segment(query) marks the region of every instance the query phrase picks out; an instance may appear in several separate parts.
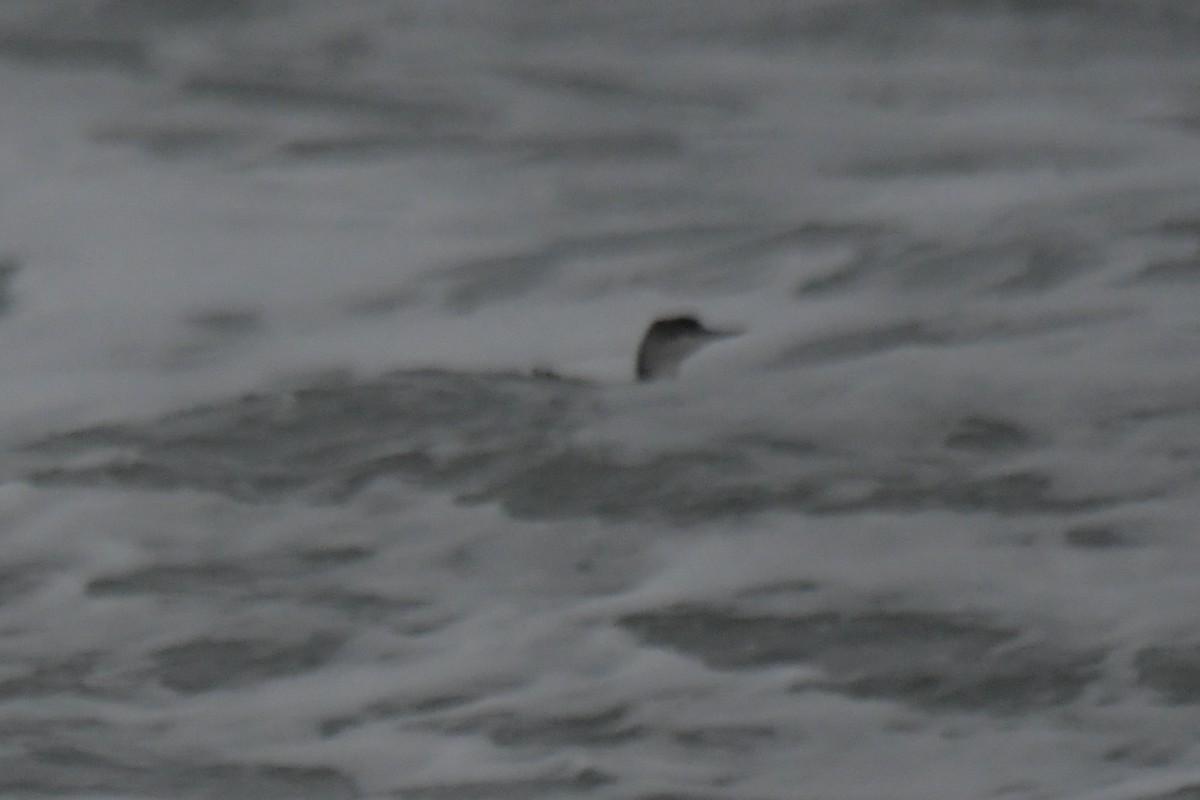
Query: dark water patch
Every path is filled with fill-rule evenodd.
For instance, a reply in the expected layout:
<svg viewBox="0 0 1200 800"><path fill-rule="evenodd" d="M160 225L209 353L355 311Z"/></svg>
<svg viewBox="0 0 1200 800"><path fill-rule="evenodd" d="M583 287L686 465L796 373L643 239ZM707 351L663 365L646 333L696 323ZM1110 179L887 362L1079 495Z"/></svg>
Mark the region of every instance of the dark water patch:
<svg viewBox="0 0 1200 800"><path fill-rule="evenodd" d="M484 798L499 800L525 800L557 792L569 793L566 797L590 793L615 782L617 777L593 768L582 768L569 775L510 780L478 781L413 787L398 790L392 795L400 800L478 800Z"/></svg>
<svg viewBox="0 0 1200 800"><path fill-rule="evenodd" d="M257 107L276 106L299 108L387 120L409 126L417 130L449 126L451 130L461 130L461 126L476 126L492 115L476 102L454 101L447 96L436 98L399 95L345 87L332 82L315 81L283 74L276 76L264 75L260 73L253 76L233 74L198 74L185 79L180 88L184 93L199 97L209 97Z"/></svg>
<svg viewBox="0 0 1200 800"><path fill-rule="evenodd" d="M958 420L953 430L946 436L944 443L948 448L989 452L1019 448L1029 445L1032 439L1031 435L1017 423L1009 420L979 416L970 416Z"/></svg>
<svg viewBox="0 0 1200 800"><path fill-rule="evenodd" d="M1171 759L1164 751L1153 744L1142 740L1135 739L1116 745L1104 751L1102 755L1103 761L1139 767L1161 767L1169 763Z"/></svg>
<svg viewBox="0 0 1200 800"><path fill-rule="evenodd" d="M527 717L511 713L493 714L456 722L445 728L450 733L483 733L498 746L517 747L534 745L543 746L600 746L617 744L643 736L643 729L626 721L628 710L624 705L598 711L599 712L541 718Z"/></svg>
<svg viewBox="0 0 1200 800"><path fill-rule="evenodd" d="M347 298L344 307L348 315L360 317L372 317L390 314L412 305L420 300L422 296L420 290L411 286L381 287L374 291Z"/></svg>
<svg viewBox="0 0 1200 800"><path fill-rule="evenodd" d="M761 725L726 725L720 726L688 729L674 732L671 737L679 744L687 748L713 749L737 752L750 752L772 743L778 738L778 732L772 727Z"/></svg>
<svg viewBox="0 0 1200 800"><path fill-rule="evenodd" d="M257 579L256 573L248 568L222 563L204 563L184 565L157 565L119 575L104 576L91 580L86 587L87 594L98 597L139 594L178 595L207 595L232 588L240 589L254 584Z"/></svg>
<svg viewBox="0 0 1200 800"><path fill-rule="evenodd" d="M1180 788L1165 794L1147 795L1137 800L1200 800L1200 784Z"/></svg>
<svg viewBox="0 0 1200 800"><path fill-rule="evenodd" d="M291 0L206 0L202 3L197 3L192 0L106 0L100 8L100 18L109 23L126 23L142 26L148 23L198 23L246 19L271 10L280 10L288 6Z"/></svg>
<svg viewBox="0 0 1200 800"><path fill-rule="evenodd" d="M31 471L27 477L33 484L49 486L63 485L102 486L126 486L161 491L191 489L221 491L238 498L273 497L303 488L307 483L290 475L286 469L240 476L226 474L216 470L198 471L177 468L171 465L140 459L132 460L123 458L118 461L94 466L63 468L55 467Z"/></svg>
<svg viewBox="0 0 1200 800"><path fill-rule="evenodd" d="M1016 513L1038 511L1066 511L1083 509L1103 500L1075 500L1055 497L1051 494L1052 478L1033 472L1017 472L1003 475L980 478L952 478L926 482L914 476L890 476L884 479L879 487L864 500L850 502L839 510L881 508L919 509L933 507L941 507L969 511L987 511L999 513Z"/></svg>
<svg viewBox="0 0 1200 800"><path fill-rule="evenodd" d="M295 644L286 644L264 639L201 639L161 649L154 654L156 665L153 673L163 685L184 694L194 694L293 674L317 668L330 661L341 647L342 636L331 633L315 633L308 640Z"/></svg>
<svg viewBox="0 0 1200 800"><path fill-rule="evenodd" d="M1165 402L1154 405L1145 405L1127 410L1117 415L1101 419L1097 423L1097 427L1103 430L1118 429L1158 422L1179 420L1190 425L1192 416L1200 418L1200 398L1193 400L1185 400L1181 402Z"/></svg>
<svg viewBox="0 0 1200 800"><path fill-rule="evenodd" d="M119 444L130 445L135 444L142 440L135 425L105 424L67 432L54 434L43 439L28 443L19 449L29 454L35 452L53 456L72 456L89 449L111 447Z"/></svg>
<svg viewBox="0 0 1200 800"><path fill-rule="evenodd" d="M712 448L677 451L638 461L605 448L573 444L571 433L602 399L597 386L546 378L417 371L360 383L334 381L282 393L258 395L169 415L142 425L106 426L49 437L21 448L22 477L36 484L218 492L248 502L270 502L294 495L317 503L341 503L379 482L397 481L447 491L464 503L496 503L513 516L527 519L594 518L617 520L652 518L679 524L734 517L779 508L821 513L939 508L1008 514L1080 511L1126 501L1122 496L1067 496L1055 491L1053 477L1031 470L988 474L950 458L943 464L882 471L870 463L842 463L833 475L821 469L810 445L790 441L774 448L752 437L726 439ZM953 448L985 454L1017 445L1025 434L1010 421L978 417L966 420L950 435ZM843 346L851 351L882 345L877 340ZM849 485L869 487L848 496L839 488Z"/></svg>
<svg viewBox="0 0 1200 800"><path fill-rule="evenodd" d="M657 2L651 7L626 0L583 7L579 4L546 2L526 4L529 12L504 21L517 38L539 41L569 36L615 38L626 44L630 39L650 45L665 41L677 46L682 42L712 43L793 52L796 47L836 47L840 53L856 49L876 57L922 52L932 44L940 44L946 24L976 23L982 31L994 32L998 22L1014 23L1003 27L1005 54L1027 68L1031 62L1049 65L1082 61L1117 53L1161 52L1163 47L1189 45L1200 35L1200 22L1191 8L1178 0L1149 0L1143 3L1101 2L1087 4L1071 0L909 0L881 5L863 0L833 3L765 4L749 14L742 5L677 0Z"/></svg>
<svg viewBox="0 0 1200 800"><path fill-rule="evenodd" d="M1193 110L1189 109L1173 113L1152 116L1149 121L1180 129L1190 134L1200 133L1200 110Z"/></svg>
<svg viewBox="0 0 1200 800"><path fill-rule="evenodd" d="M591 161L664 159L678 157L683 151L685 142L678 136L666 131L646 130L553 134L504 138L485 136L469 131L458 131L433 128L418 128L414 130L296 138L282 144L278 152L282 157L300 160L373 158L421 152L472 154L503 156L534 162L566 161L575 164Z"/></svg>
<svg viewBox="0 0 1200 800"><path fill-rule="evenodd" d="M202 331L224 335L244 335L261 330L263 323L262 313L255 309L243 309L228 308L197 310L187 315L186 320L188 325Z"/></svg>
<svg viewBox="0 0 1200 800"><path fill-rule="evenodd" d="M489 727L489 738L499 746L543 745L548 746L573 745L578 746L600 746L617 744L642 737L644 731L640 726L632 725L617 726L613 723L621 715L601 714L594 717L586 716L539 720L515 718L498 722Z"/></svg>
<svg viewBox="0 0 1200 800"><path fill-rule="evenodd" d="M1200 250L1194 255L1189 257L1159 260L1147 265L1138 271L1132 279L1136 282L1166 283L1183 282L1189 283L1200 281Z"/></svg>
<svg viewBox="0 0 1200 800"><path fill-rule="evenodd" d="M778 6L769 14L748 16L738 32L749 43L767 46L777 46L803 42L818 44L857 44L878 52L891 51L909 40L924 27L915 18L887 13L873 14L851 3L816 5L803 9Z"/></svg>
<svg viewBox="0 0 1200 800"><path fill-rule="evenodd" d="M522 47L547 42L561 42L566 37L574 37L584 41L596 37L609 37L640 33L643 40L650 34L662 34L662 14L676 10L670 28L683 34L682 22L705 16L688 12L687 6L669 0L653 11L644 4L621 0L605 4L566 2L555 0L531 0L520 5L524 13L508 14L493 20Z"/></svg>
<svg viewBox="0 0 1200 800"><path fill-rule="evenodd" d="M740 463L736 456L702 453L669 455L636 464L622 464L604 453L573 450L553 455L490 484L486 489L466 496L467 500L498 502L514 516L529 518L594 517L617 520L649 515L681 522L735 516L780 504L778 496L769 488L757 485L752 479L732 480L727 476L739 473Z"/></svg>
<svg viewBox="0 0 1200 800"><path fill-rule="evenodd" d="M585 133L521 137L504 142L504 149L534 162L567 161L573 164L589 161L620 161L675 158L684 153L684 140L678 135L664 131L644 130L644 131Z"/></svg>
<svg viewBox="0 0 1200 800"><path fill-rule="evenodd" d="M22 265L21 261L15 255L0 255L0 317L11 309L14 299L12 285Z"/></svg>
<svg viewBox="0 0 1200 800"><path fill-rule="evenodd" d="M44 661L31 666L21 675L0 680L0 697L30 697L61 694L87 694L97 690L92 681L92 676L100 663L99 654L89 652L71 655L59 661Z"/></svg>
<svg viewBox="0 0 1200 800"><path fill-rule="evenodd" d="M1078 511L1123 502L1124 497L1070 497L1055 493L1052 477L1032 471L980 475L949 461L943 468L879 473L866 464L826 477L813 473L810 451L777 452L734 441L721 450L677 452L632 462L606 450L563 444L587 387L550 380L520 379L519 385L536 388L511 394L484 380L479 396L456 380L438 381L417 388L410 398L398 387L386 391L355 386L303 392L295 401L255 397L227 406L165 418L142 429L106 428L43 441L29 448L37 456L59 459L93 447L121 449L117 459L78 466L63 464L26 470L26 478L41 485L116 485L155 490L188 489L220 492L239 499L263 502L297 494L318 502L342 502L379 480L399 480L449 490L465 503L495 502L516 517L535 519L586 517L619 520L650 517L680 523L734 517L781 507L819 513L938 508L1010 514ZM962 432L978 447L1006 446L1015 439L1007 428L974 427ZM437 436L460 443L454 452L439 453L425 445L401 450ZM836 490L848 480L875 487L847 498ZM98 583L92 589L114 591L115 584ZM154 580L171 581L165 573Z"/></svg>
<svg viewBox="0 0 1200 800"><path fill-rule="evenodd" d="M1143 800L1200 800L1200 785L1193 785L1172 791L1166 794L1148 796Z"/></svg>
<svg viewBox="0 0 1200 800"><path fill-rule="evenodd" d="M94 131L89 138L100 144L130 145L158 158L180 158L201 154L208 155L229 151L246 143L249 139L246 133L233 129L195 126L166 125L162 126L131 126L107 127Z"/></svg>
<svg viewBox="0 0 1200 800"><path fill-rule="evenodd" d="M354 780L333 768L266 764L215 764L208 766L196 766L178 770L164 776L163 782L182 797L254 798L258 800L351 800L364 796Z"/></svg>
<svg viewBox="0 0 1200 800"><path fill-rule="evenodd" d="M864 649L863 655L887 655L887 650L935 642L946 655L968 654L975 658L1017 635L1015 630L989 628L979 620L948 615L879 612L856 615L828 612L803 616L773 615L750 616L725 608L685 605L627 615L619 619L617 623L650 644L666 646L694 656L715 668L733 670L812 662L824 655L843 656L850 647Z"/></svg>
<svg viewBox="0 0 1200 800"><path fill-rule="evenodd" d="M1068 528L1063 535L1064 542L1070 546L1082 549L1110 549L1128 546L1130 542L1118 531L1111 527L1103 525L1081 525Z"/></svg>
<svg viewBox="0 0 1200 800"><path fill-rule="evenodd" d="M800 505L808 510L821 513L839 513L878 510L914 510L944 508L967 512L984 512L1000 514L1047 513L1067 513L1107 507L1135 499L1129 496L1110 496L1104 495L1073 497L1056 494L1053 490L1053 480L1050 476L1031 471L1022 471L990 476L974 477L948 465L946 470L951 476L924 478L912 473L862 476L876 483L876 487L865 496L848 499L830 499L811 487L804 487Z"/></svg>
<svg viewBox="0 0 1200 800"><path fill-rule="evenodd" d="M375 555L375 550L369 547L353 545L322 547L303 551L297 554L297 559L304 564L316 566L331 566L366 560Z"/></svg>
<svg viewBox="0 0 1200 800"><path fill-rule="evenodd" d="M1200 703L1200 645L1155 646L1142 649L1136 655L1134 661L1138 684L1156 691L1166 702L1179 705Z"/></svg>
<svg viewBox="0 0 1200 800"><path fill-rule="evenodd" d="M810 440L773 436L762 433L748 433L729 437L725 440L731 448L737 451L748 450L774 457L804 460L820 454L822 448L815 442Z"/></svg>
<svg viewBox="0 0 1200 800"><path fill-rule="evenodd" d="M519 42L560 41L565 38L612 40L626 46L631 42L650 47L666 42L675 48L684 42L792 52L798 47L836 48L838 53L861 51L875 58L905 54L923 54L930 46L943 44L948 24L953 32L973 22L988 53L999 22L1001 54L1020 66L1073 64L1119 53L1136 55L1195 44L1200 28L1193 9L1178 0L1149 0L1140 3L1114 2L1081 3L1071 0L909 0L881 5L863 0L832 3L760 4L750 14L743 5L692 0L662 0L651 5L621 0L596 5L544 1L522 4L526 12L496 20ZM602 82L592 90L601 93L614 90Z"/></svg>
<svg viewBox="0 0 1200 800"><path fill-rule="evenodd" d="M1007 172L1026 170L1055 170L1075 168L1102 168L1114 163L1121 157L1118 153L1080 149L1058 150L1048 144L1042 147L993 149L950 147L933 152L906 155L894 154L885 159L869 158L848 164L838 173L858 178L877 180L918 177L935 178L991 172Z"/></svg>
<svg viewBox="0 0 1200 800"><path fill-rule="evenodd" d="M852 696L893 698L920 707L977 710L998 713L1016 713L1069 703L1078 698L1088 684L1099 677L1102 655L1098 653L1073 653L1053 648L1039 647L1010 651L987 663L974 662L950 674L935 667L902 668L854 679L843 685L846 692Z"/></svg>
<svg viewBox="0 0 1200 800"><path fill-rule="evenodd" d="M1190 213L1182 216L1173 216L1162 220L1152 227L1152 231L1170 236L1183 236L1200 241L1200 213Z"/></svg>
<svg viewBox="0 0 1200 800"><path fill-rule="evenodd" d="M594 99L645 99L645 90L637 87L630 81L609 73L593 72L567 68L525 68L519 67L503 71L503 73L527 85L564 91L570 94L580 95Z"/></svg>
<svg viewBox="0 0 1200 800"><path fill-rule="evenodd" d="M22 455L32 460L25 477L37 484L98 486L119 485L157 490L188 489L215 491L248 501L267 501L299 492L318 500L340 501L375 480L395 478L435 485L470 480L483 470L497 470L550 448L559 435L573 427L574 404L584 399L587 388L571 381L416 370L362 383L315 385L288 392L248 395L236 400L176 413L139 425L102 426L49 437L22 448ZM80 454L98 450L118 455L79 462Z"/></svg>
<svg viewBox="0 0 1200 800"><path fill-rule="evenodd" d="M1035 292L1047 290L1062 285L1094 263L1094 255L1081 243L1068 239L1063 241L1034 241L1017 249L1014 261L1017 267L1012 274L996 283L994 289L999 292Z"/></svg>
<svg viewBox="0 0 1200 800"><path fill-rule="evenodd" d="M0 755L0 791L11 797L54 797L73 792L136 791L137 786L147 787L154 778L144 766L125 762L107 755L71 743L51 741L27 743L16 756Z"/></svg>
<svg viewBox="0 0 1200 800"><path fill-rule="evenodd" d="M817 686L855 696L887 698L920 707L1010 713L1070 702L1097 676L1101 653L1074 652L1048 645L1013 647L1021 632L975 616L913 612L821 613L806 615L748 615L727 609L701 606L677 606L620 617L617 623L651 645L671 648L697 658L715 669L740 670L799 663L817 665L828 674Z"/></svg>
<svg viewBox="0 0 1200 800"><path fill-rule="evenodd" d="M431 152L441 153L488 152L494 149L485 139L470 132L433 131L389 132L307 137L291 139L281 145L278 152L282 157L301 161L358 159Z"/></svg>
<svg viewBox="0 0 1200 800"><path fill-rule="evenodd" d="M261 318L254 312L227 311L210 311L190 315L187 319L188 330L167 348L162 364L169 369L188 369L207 363L214 363L231 348L239 346L252 336L261 332Z"/></svg>
<svg viewBox="0 0 1200 800"><path fill-rule="evenodd" d="M317 587L295 593L296 601L332 609L351 618L357 623L366 622L387 623L393 628L408 621L407 615L428 605L427 601L406 597L396 597L370 592L358 592L328 587ZM411 623L404 628L411 633L430 632L429 625L421 623Z"/></svg>
<svg viewBox="0 0 1200 800"><path fill-rule="evenodd" d="M623 107L660 112L664 109L705 109L730 115L747 109L747 100L738 93L713 87L698 91L650 86L631 78L600 70L586 70L566 65L522 66L500 71L506 76L525 86L580 98L590 103L607 103Z"/></svg>
<svg viewBox="0 0 1200 800"><path fill-rule="evenodd" d="M626 45L631 40L650 47L665 42L677 47L682 42L719 43L764 48L820 44L860 44L874 49L892 47L928 27L913 15L893 14L874 6L866 10L853 3L825 4L765 4L749 14L743 6L708 2L700 5L693 0L663 0L650 6L626 0L599 4L540 2L526 4L527 13L504 20L511 32L521 40L538 42L566 37L616 38ZM560 81L582 85L579 89L607 95L614 91L609 82L599 82L584 75L576 78L565 76Z"/></svg>
<svg viewBox="0 0 1200 800"><path fill-rule="evenodd" d="M342 499L352 496L361 490L384 477L398 477L417 480L438 475L444 471L456 471L462 467L462 463L457 461L443 468L430 454L420 451L414 451L389 454L355 464L337 481L336 486L332 486L324 493L332 500Z"/></svg>
<svg viewBox="0 0 1200 800"><path fill-rule="evenodd" d="M45 565L34 562L8 564L0 568L0 606L38 589L42 584L51 568Z"/></svg>
<svg viewBox="0 0 1200 800"><path fill-rule="evenodd" d="M1142 20L1148 24L1171 29L1183 26L1200 34L1200 17L1196 13L1195 6L1186 0L1145 0L1132 6L1122 0L903 0L899 5L911 11L976 11L989 15L1000 11L1027 17L1034 21L1043 20L1047 17L1065 15L1078 18L1083 21L1091 17L1102 19L1125 18L1129 20Z"/></svg>
<svg viewBox="0 0 1200 800"><path fill-rule="evenodd" d="M396 720L414 715L423 715L451 709L478 700L476 695L450 694L417 699L405 702L397 701L386 701L375 703L363 708L352 714L326 718L319 723L318 730L323 737L331 737L351 728L372 724L385 720Z"/></svg>
<svg viewBox="0 0 1200 800"><path fill-rule="evenodd" d="M253 798L265 800L351 800L362 795L352 779L331 768L265 764L213 764L203 765L171 763L145 757L118 758L106 752L75 744L49 741L27 745L17 757L0 756L0 790L11 796L30 797L55 797L86 792L104 795L195 798Z"/></svg>
<svg viewBox="0 0 1200 800"><path fill-rule="evenodd" d="M1136 233L1167 240L1180 247L1174 255L1156 258L1141 268L1128 280L1133 283L1162 283L1191 282L1200 280L1200 215L1189 213L1164 219L1149 227L1136 229Z"/></svg>
<svg viewBox="0 0 1200 800"><path fill-rule="evenodd" d="M295 607L314 607L333 611L358 623L383 621L393 626L403 624L412 627L411 613L428 606L425 600L408 596L395 596L368 591L356 591L344 588L327 571L364 558L363 551L342 549L314 558L302 554L294 559L261 559L251 565L212 562L195 564L156 565L120 574L99 577L87 583L86 594L95 597L126 597L144 595L162 597L249 602L283 601Z"/></svg>
<svg viewBox="0 0 1200 800"><path fill-rule="evenodd" d="M1136 3L1108 0L1081 2L1076 0L906 0L897 4L894 11L922 18L929 14L964 19L977 19L986 24L1007 20L1017 24L1010 27L1011 42L1006 50L1010 61L1023 67L1076 66L1108 57L1143 56L1149 52L1164 54L1178 47L1186 54L1200 39L1200 19L1195 12L1195 6L1183 0L1148 0Z"/></svg>
<svg viewBox="0 0 1200 800"><path fill-rule="evenodd" d="M0 36L0 57L41 65L94 69L105 68L136 72L146 70L149 62L147 47L144 42L136 39L112 38L101 35L77 35L30 32L7 32Z"/></svg>
<svg viewBox="0 0 1200 800"><path fill-rule="evenodd" d="M979 510L990 510L1000 512L1018 512L1033 509L1057 508L1070 509L1077 507L1077 502L1052 498L1050 494L1053 480L1048 476L1034 472L1017 472L973 480L960 484L948 484L943 487L948 506Z"/></svg>

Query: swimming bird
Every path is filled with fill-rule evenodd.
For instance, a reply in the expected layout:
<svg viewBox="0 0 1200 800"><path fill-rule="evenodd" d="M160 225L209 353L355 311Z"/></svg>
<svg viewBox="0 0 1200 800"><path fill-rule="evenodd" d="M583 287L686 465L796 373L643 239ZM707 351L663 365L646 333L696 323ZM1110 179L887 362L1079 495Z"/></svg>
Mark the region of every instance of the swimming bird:
<svg viewBox="0 0 1200 800"><path fill-rule="evenodd" d="M635 374L638 381L645 382L676 376L681 362L687 357L705 345L715 340L738 335L739 331L708 329L694 316L686 315L657 319L649 326L642 339L637 352Z"/></svg>

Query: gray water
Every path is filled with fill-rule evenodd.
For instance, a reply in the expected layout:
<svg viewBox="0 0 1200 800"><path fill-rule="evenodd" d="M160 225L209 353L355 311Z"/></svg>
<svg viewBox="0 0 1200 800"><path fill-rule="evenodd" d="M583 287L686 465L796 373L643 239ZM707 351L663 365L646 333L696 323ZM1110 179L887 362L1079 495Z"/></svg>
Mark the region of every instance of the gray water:
<svg viewBox="0 0 1200 800"><path fill-rule="evenodd" d="M831 2L267 1L8 0L0 9L0 698L0 795L24 798L889 798L1182 798L1200 795L1197 483L1200 478L1200 105L1200 14L1187 2ZM746 332L700 351L674 382L633 384L633 349L651 318L685 311Z"/></svg>

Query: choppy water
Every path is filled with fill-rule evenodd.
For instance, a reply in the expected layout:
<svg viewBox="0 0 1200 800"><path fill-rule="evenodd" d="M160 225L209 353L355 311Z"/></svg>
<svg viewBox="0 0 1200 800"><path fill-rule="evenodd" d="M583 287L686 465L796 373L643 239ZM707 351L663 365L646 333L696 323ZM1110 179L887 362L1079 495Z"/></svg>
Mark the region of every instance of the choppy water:
<svg viewBox="0 0 1200 800"><path fill-rule="evenodd" d="M7 0L0 21L0 796L27 798L630 798L635 800L1033 798L1179 800L1200 795L1200 18L1190 2L822 2L278 1ZM686 309L747 332L700 352L673 383L633 385L632 352L648 319Z"/></svg>

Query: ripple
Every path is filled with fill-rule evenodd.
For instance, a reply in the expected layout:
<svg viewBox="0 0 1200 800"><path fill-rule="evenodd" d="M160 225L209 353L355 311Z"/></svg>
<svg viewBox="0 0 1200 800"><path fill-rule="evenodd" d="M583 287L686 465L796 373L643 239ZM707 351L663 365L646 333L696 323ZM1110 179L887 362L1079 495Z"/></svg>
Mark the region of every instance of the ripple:
<svg viewBox="0 0 1200 800"><path fill-rule="evenodd" d="M263 639L200 639L160 649L154 655L156 663L155 676L167 687L185 694L194 694L230 686L236 686L313 669L327 663L341 647L342 636L331 633L315 633L308 640L295 644L285 644Z"/></svg>
<svg viewBox="0 0 1200 800"><path fill-rule="evenodd" d="M1015 646L1021 631L995 625L985 619L963 615L911 612L827 612L801 616L754 616L720 608L700 606L678 606L623 616L618 623L647 643L682 651L719 670L743 670L786 664L817 664L829 677L796 689L822 688L862 697L880 697L928 708L950 708L1005 713L1067 703L1077 697L1098 674L1099 652L1074 652L1047 644Z"/></svg>
<svg viewBox="0 0 1200 800"><path fill-rule="evenodd" d="M1194 704L1200 702L1200 645L1183 646L1156 646L1144 648L1137 653L1134 663L1139 684L1152 689L1162 695L1171 704Z"/></svg>
<svg viewBox="0 0 1200 800"><path fill-rule="evenodd" d="M401 789L394 794L403 800L476 800L480 798L493 798L497 800L523 800L553 792L570 792L572 797L579 793L592 792L615 782L616 778L608 774L592 768L584 768L571 775L563 777L545 777L511 780L477 781L447 784L437 784Z"/></svg>
<svg viewBox="0 0 1200 800"><path fill-rule="evenodd" d="M598 746L619 743L642 736L645 731L639 726L624 721L629 709L622 705L590 713L537 718L506 713L489 715L484 717L456 723L448 728L455 733L483 731L495 744L503 746L548 745L552 746L575 745Z"/></svg>
<svg viewBox="0 0 1200 800"><path fill-rule="evenodd" d="M978 416L972 416L959 419L954 428L946 437L944 442L947 447L957 449L975 450L988 452L1013 449L1028 445L1031 441L1031 435L1018 424L1009 420Z"/></svg>

